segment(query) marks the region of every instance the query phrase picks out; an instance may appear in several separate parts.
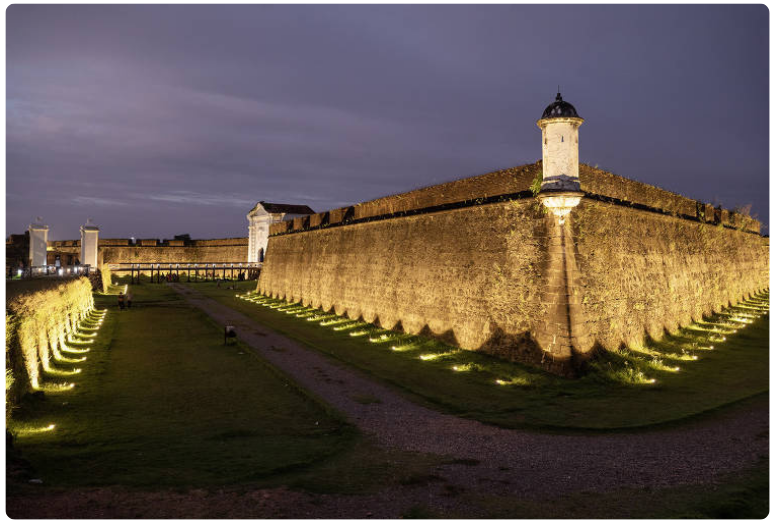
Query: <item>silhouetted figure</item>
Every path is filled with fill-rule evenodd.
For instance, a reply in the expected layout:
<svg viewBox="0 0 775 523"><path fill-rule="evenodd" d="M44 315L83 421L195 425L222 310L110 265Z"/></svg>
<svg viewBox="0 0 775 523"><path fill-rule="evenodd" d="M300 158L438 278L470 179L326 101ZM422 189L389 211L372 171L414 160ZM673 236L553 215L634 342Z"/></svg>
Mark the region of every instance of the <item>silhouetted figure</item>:
<svg viewBox="0 0 775 523"><path fill-rule="evenodd" d="M226 345L229 338L233 338L236 340L237 335L235 327L232 325L226 325L224 331L224 345Z"/></svg>

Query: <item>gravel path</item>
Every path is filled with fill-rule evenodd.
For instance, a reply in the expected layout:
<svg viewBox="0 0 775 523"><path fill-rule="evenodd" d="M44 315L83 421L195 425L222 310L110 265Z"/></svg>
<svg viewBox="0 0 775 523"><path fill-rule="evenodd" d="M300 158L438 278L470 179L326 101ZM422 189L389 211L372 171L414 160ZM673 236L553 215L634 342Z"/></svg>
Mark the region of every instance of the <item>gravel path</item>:
<svg viewBox="0 0 775 523"><path fill-rule="evenodd" d="M702 420L667 429L597 435L558 435L500 428L437 412L413 403L384 385L376 383L355 369L345 367L261 325L242 314L187 287L176 285L176 289L192 304L200 308L221 324L229 321L235 324L242 340L259 354L347 416L351 422L382 445L407 450L446 455L475 464L471 466L445 465L436 472L448 483L466 489L485 488L490 494L537 498L579 491L604 491L624 487L664 487L682 484L711 484L718 475L746 468L768 453L768 410L764 401L751 408L736 409L708 420ZM353 399L365 395L375 397L379 402L365 405Z"/></svg>
<svg viewBox="0 0 775 523"><path fill-rule="evenodd" d="M769 452L767 398L716 415L668 428L596 435L547 434L500 428L430 410L416 404L355 369L347 367L270 330L242 314L187 287L173 284L173 288L219 323L234 323L243 343L345 415L358 428L383 447L448 456L447 464L436 466L428 481L387 487L374 494L344 495L315 494L285 489L213 489L140 491L121 487L88 488L44 491L32 488L8 497L7 515L16 518L302 518L400 518L419 506L443 515L449 513L464 517L482 517L482 507L461 494L489 495L510 500L543 503L571 493L608 492L629 487L658 492L658 488L693 484L711 487L721 474L749 468ZM609 501L602 514L595 507L595 498L584 496L592 517L638 517L623 498L621 504ZM380 402L361 404L364 396L376 398ZM507 513L508 517L524 517L517 513ZM574 513L560 517L580 517Z"/></svg>

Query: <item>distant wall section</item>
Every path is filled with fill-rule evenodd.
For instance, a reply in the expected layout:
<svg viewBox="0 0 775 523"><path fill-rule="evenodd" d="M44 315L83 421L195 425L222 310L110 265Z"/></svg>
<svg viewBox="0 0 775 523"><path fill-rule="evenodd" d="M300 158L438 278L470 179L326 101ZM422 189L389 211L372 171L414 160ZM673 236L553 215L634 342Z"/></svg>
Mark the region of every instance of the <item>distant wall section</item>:
<svg viewBox="0 0 775 523"><path fill-rule="evenodd" d="M248 237L244 238L233 238L198 240L167 240L161 241L153 239L138 240L134 243L129 239L100 239L98 248L100 264L134 263L207 263L230 262L246 262L248 251ZM64 253L80 254L80 240L66 240L49 242L49 250Z"/></svg>

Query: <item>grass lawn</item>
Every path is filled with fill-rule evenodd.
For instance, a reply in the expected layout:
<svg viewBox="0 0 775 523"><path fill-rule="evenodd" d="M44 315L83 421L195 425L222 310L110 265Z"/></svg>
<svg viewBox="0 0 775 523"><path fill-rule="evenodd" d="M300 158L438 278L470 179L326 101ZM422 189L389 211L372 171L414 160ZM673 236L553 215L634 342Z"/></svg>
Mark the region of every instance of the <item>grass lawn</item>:
<svg viewBox="0 0 775 523"><path fill-rule="evenodd" d="M623 429L672 421L721 407L768 391L769 354L768 293L685 329L674 336L620 353L607 353L596 359L587 375L578 380L568 380L531 368L448 346L436 341L395 333L319 311L254 295L249 300L236 297L255 288L255 282L239 282L235 291L209 283L191 284L193 288L300 342L356 367L419 398L427 404L451 413L509 427L537 427L547 429Z"/></svg>
<svg viewBox="0 0 775 523"><path fill-rule="evenodd" d="M83 369L77 374L49 377L49 383L64 382L76 384L72 390L27 396L8 427L15 436L14 447L30 462L47 486L123 485L134 486L187 486L257 482L268 476L303 468L351 447L358 438L354 429L324 406L298 389L294 383L240 345L223 346L222 330L203 313L187 304L167 286L144 285L133 287L134 300L132 310L117 311L115 295L96 295L97 308L109 310L91 345L78 348L88 360L67 367ZM54 423L54 430L43 430Z"/></svg>
<svg viewBox="0 0 775 523"><path fill-rule="evenodd" d="M284 485L314 493L337 494L375 493L388 486L421 486L439 479L433 471L446 457L376 447L290 380L239 344L224 347L221 328L166 286L147 284L133 287L133 309L118 312L114 295L96 295L98 308L109 310L100 326L96 316L84 326L97 334L93 343L75 346L71 363L58 363L58 375L48 375L47 384L74 383L76 388L27 397L8 426L16 436L14 446L33 466L46 487L69 492L77 487L120 485L155 490L207 486L246 492L253 487ZM681 418L758 394L768 389L768 316L759 317L768 301L766 296L659 343L599 359L585 379L569 380L427 340L393 333L269 299L256 304L234 296L255 288L255 282L239 282L236 291L201 282L192 287L336 359L343 360L441 410L507 426L583 428L623 428ZM626 489L605 493L581 492L546 503L492 496L485 490L449 491L480 517L498 518L595 517L763 517L768 510L768 464L765 459L758 467L729 476L716 486L687 486L665 489ZM457 517L454 512L439 514L422 504L409 509L403 517ZM15 493L45 495L38 485L9 485L8 500ZM734 334L723 324L752 320ZM357 400L366 404L374 400L366 396Z"/></svg>
<svg viewBox="0 0 775 523"><path fill-rule="evenodd" d="M767 460L762 460L750 470L726 475L714 485L688 485L662 489L624 489L604 493L589 491L559 497L551 503L534 502L479 493L465 493L463 498L467 504L482 507L481 519L517 518L522 519L582 519L603 518L607 519L626 518L649 519L685 518L696 519L765 519L769 512L769 464ZM451 519L457 514L446 514Z"/></svg>

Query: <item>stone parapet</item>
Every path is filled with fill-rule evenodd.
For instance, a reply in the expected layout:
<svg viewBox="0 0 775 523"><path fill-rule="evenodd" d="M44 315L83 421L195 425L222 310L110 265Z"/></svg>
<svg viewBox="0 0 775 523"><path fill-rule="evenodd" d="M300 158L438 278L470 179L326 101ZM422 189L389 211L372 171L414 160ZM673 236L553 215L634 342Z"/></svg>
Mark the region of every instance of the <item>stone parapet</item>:
<svg viewBox="0 0 775 523"><path fill-rule="evenodd" d="M362 221L378 217L390 217L417 210L465 202L474 203L497 196L507 196L529 191L534 181L543 174L543 163L538 162L414 190L404 193L384 197L351 206L331 210L327 213L317 213L322 216L329 215L328 221L310 219L309 226L300 221L270 226L270 235L304 231L311 227L321 227L325 225L339 225L353 221ZM653 186L625 178L585 164L579 164L579 179L583 192L654 209L673 216L679 216L705 222L712 222L754 233L760 233L760 223L752 217L741 215L734 217L728 210L714 209L711 205Z"/></svg>

